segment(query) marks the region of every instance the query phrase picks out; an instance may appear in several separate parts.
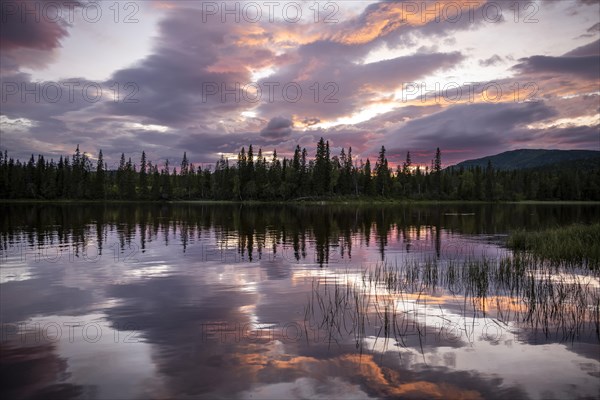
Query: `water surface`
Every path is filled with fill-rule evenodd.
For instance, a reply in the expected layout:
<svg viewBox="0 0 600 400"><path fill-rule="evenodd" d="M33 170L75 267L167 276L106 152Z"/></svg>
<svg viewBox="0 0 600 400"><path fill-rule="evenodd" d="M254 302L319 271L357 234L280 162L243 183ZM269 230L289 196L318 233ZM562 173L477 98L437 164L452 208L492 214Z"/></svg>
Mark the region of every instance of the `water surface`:
<svg viewBox="0 0 600 400"><path fill-rule="evenodd" d="M516 228L535 229L600 220L600 207L581 205L305 206L245 205L130 205L2 204L1 243L2 392L13 398L310 398L597 398L600 388L600 342L598 336L599 274L582 268L543 269L517 279L494 263L487 274L464 265L470 260L498 260L512 255L504 246L507 234Z"/></svg>

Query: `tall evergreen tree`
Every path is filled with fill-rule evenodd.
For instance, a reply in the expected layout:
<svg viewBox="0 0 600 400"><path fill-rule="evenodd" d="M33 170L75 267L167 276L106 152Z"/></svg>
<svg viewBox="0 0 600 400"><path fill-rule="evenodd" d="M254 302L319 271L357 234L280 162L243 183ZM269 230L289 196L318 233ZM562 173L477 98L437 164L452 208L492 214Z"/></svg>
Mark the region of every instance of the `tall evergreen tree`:
<svg viewBox="0 0 600 400"><path fill-rule="evenodd" d="M372 173L370 161L367 157L366 163L364 164L363 177L363 190L365 195L369 196L373 195L373 186Z"/></svg>
<svg viewBox="0 0 600 400"><path fill-rule="evenodd" d="M131 200L136 199L137 195L136 190L136 177L137 173L136 172L135 167L132 162L131 157L126 164L126 171L125 175L126 183L126 193L125 198Z"/></svg>
<svg viewBox="0 0 600 400"><path fill-rule="evenodd" d="M376 164L376 189L378 195L385 196L389 194L390 184L390 173L387 159L385 155L386 151L384 146L382 146Z"/></svg>
<svg viewBox="0 0 600 400"><path fill-rule="evenodd" d="M243 187L246 198L251 199L256 198L258 190L256 185L255 178L255 171L254 152L253 147L251 144L248 149L247 157L247 161L245 169L244 179L245 179Z"/></svg>
<svg viewBox="0 0 600 400"><path fill-rule="evenodd" d="M103 199L106 197L105 190L105 175L103 155L102 150L100 149L97 162L95 178L94 189L94 195L96 199Z"/></svg>
<svg viewBox="0 0 600 400"><path fill-rule="evenodd" d="M313 178L316 195L323 195L329 192L330 179L331 169L330 171L329 149L329 145L325 143L324 139L321 137L318 143L315 159Z"/></svg>
<svg viewBox="0 0 600 400"><path fill-rule="evenodd" d="M142 152L140 163L139 179L140 193L140 199L147 199L149 195L148 188L148 165L146 157L145 151Z"/></svg>
<svg viewBox="0 0 600 400"><path fill-rule="evenodd" d="M116 178L117 184L117 196L120 198L125 198L127 181L126 170L126 160L123 152L121 155L119 166L117 170Z"/></svg>
<svg viewBox="0 0 600 400"><path fill-rule="evenodd" d="M435 189L438 196L442 195L442 185L441 164L442 166L441 157L441 153L439 147L436 150L434 161L432 169Z"/></svg>
<svg viewBox="0 0 600 400"><path fill-rule="evenodd" d="M410 174L410 169L412 166L412 162L411 158L410 151L407 152L405 163L404 161L402 168L402 173L406 175Z"/></svg>
<svg viewBox="0 0 600 400"><path fill-rule="evenodd" d="M278 160L276 148L273 152L272 158L268 173L269 195L271 198L276 199L281 196L282 168L281 162Z"/></svg>

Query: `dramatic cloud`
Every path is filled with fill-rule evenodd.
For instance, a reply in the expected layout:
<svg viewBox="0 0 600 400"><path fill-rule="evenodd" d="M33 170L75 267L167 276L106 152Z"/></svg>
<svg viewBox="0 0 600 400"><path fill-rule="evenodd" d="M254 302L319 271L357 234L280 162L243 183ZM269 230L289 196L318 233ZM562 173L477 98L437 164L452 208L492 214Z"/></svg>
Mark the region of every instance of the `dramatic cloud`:
<svg viewBox="0 0 600 400"><path fill-rule="evenodd" d="M520 59L521 63L516 65L514 68L524 73L549 73L575 75L585 79L596 80L600 79L600 41L596 41L587 45L575 49L559 57L537 55L531 57Z"/></svg>
<svg viewBox="0 0 600 400"><path fill-rule="evenodd" d="M242 146L255 145L288 156L297 144L314 153L315 142L322 136L330 140L333 153L352 146L356 158L375 157L382 144L390 148L390 159L397 160L409 149L430 155L439 146L454 159L504 150L517 144L528 147L528 136L538 147L562 145L577 149L591 144L586 129L596 126L597 105L593 106L599 83L600 57L596 2L542 4L534 13L538 23L524 23L524 16L500 5L500 16L485 2L436 2L416 3L377 1L342 3L330 19L331 8L321 9L317 21L311 4L302 2L302 17L297 23L285 19L280 6L271 21L265 9L260 21L252 22L242 15L225 17L206 8L206 3L162 1L144 3L139 14L139 38L152 38L152 46L138 57L111 69L104 61L111 53L94 61L105 78L95 82L87 76L66 76L57 81L45 79L44 68L57 62L87 63L80 56L82 46L95 46L84 37L99 37L98 42L119 40L111 9L103 8L105 19L96 24L81 19L80 5L74 8L75 18L25 18L11 6L34 8L40 2L2 0L1 52L2 92L2 146L17 158L28 158L32 152L54 157L72 152L76 145L94 154L102 147L107 163L114 165L123 151L137 160L142 149L155 161L179 159L185 150L196 163L213 163L221 154L234 157ZM443 86L458 85L464 94L459 100L446 101ZM404 97L407 82L426 89L410 99ZM502 98L495 102L488 99L490 85L502 88ZM472 100L467 97L469 83L479 83ZM524 31L532 42L519 46ZM569 133L570 140L557 141L561 132ZM491 47L486 37L499 37ZM55 99L56 86L62 89L62 96ZM68 8L62 8L62 17L69 16ZM102 96L92 98L99 87ZM442 94L442 102L433 97Z"/></svg>
<svg viewBox="0 0 600 400"><path fill-rule="evenodd" d="M600 56L600 39L575 49L566 53L565 56L575 57L582 56Z"/></svg>
<svg viewBox="0 0 600 400"><path fill-rule="evenodd" d="M73 1L69 4L58 2L47 3L33 0L0 0L0 46L2 50L0 57L0 71L4 74L17 71L20 66L43 67L55 56L54 51L61 46L60 42L68 36L69 23L62 16L72 14L74 9L79 7L79 2Z"/></svg>
<svg viewBox="0 0 600 400"><path fill-rule="evenodd" d="M546 73L571 74L583 77L589 79L596 79L600 77L600 61L598 56L562 57L538 56L535 56L520 60L524 62L515 67L526 73Z"/></svg>
<svg viewBox="0 0 600 400"><path fill-rule="evenodd" d="M22 47L43 50L50 50L60 46L60 40L68 35L66 23L63 20L53 21L48 18L41 18L35 14L35 10L40 8L40 2L36 1L23 1L19 2L3 0L0 3L2 10L2 22L0 30L0 44L3 48L3 51L9 51L16 48ZM29 13L30 10L34 12Z"/></svg>
<svg viewBox="0 0 600 400"><path fill-rule="evenodd" d="M425 153L429 150L438 147L445 150L448 155L444 160L448 165L465 158L472 158L490 153L490 149L505 148L510 144L510 138L517 133L521 135L527 135L526 125L555 116L558 113L541 102L527 102L529 103L473 104L466 104L458 105L428 116L407 122L403 127L385 136L384 140L390 152L402 154L409 150L419 153ZM428 158L422 158L420 162L426 162L434 156L432 151Z"/></svg>
<svg viewBox="0 0 600 400"><path fill-rule="evenodd" d="M289 137L292 133L293 129L293 122L287 118L279 117L275 117L269 121L268 125L262 130L260 134L264 137L270 139L281 139Z"/></svg>

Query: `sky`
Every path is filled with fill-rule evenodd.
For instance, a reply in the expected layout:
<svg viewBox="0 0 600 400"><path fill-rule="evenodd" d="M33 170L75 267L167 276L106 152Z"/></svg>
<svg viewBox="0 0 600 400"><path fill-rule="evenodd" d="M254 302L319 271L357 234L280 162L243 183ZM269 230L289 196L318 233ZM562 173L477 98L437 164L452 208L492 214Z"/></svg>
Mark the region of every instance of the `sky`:
<svg viewBox="0 0 600 400"><path fill-rule="evenodd" d="M410 150L413 162L428 165L439 146L444 165L519 148L576 149L600 150L600 2L593 0L551 1L228 1L58 1L0 0L0 67L2 90L0 118L0 148L16 158L28 159L33 152L52 159L72 153L77 145L93 159L101 148L109 167L116 166L122 152L137 162L143 149L152 162L177 164L185 151L192 163L209 166L222 155L234 158L242 146L261 147L267 157L276 148L279 155L289 156L298 144L313 156L320 136L329 140L333 155L350 146L356 161L376 158L382 145L392 166L402 162Z"/></svg>

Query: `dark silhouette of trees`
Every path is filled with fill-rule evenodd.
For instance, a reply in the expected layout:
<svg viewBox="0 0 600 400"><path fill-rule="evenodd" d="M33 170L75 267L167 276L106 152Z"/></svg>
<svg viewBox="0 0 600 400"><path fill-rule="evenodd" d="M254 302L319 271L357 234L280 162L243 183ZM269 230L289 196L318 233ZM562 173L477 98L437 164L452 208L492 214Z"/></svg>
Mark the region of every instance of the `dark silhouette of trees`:
<svg viewBox="0 0 600 400"><path fill-rule="evenodd" d="M321 196L329 193L330 188L331 170L331 163L329 151L329 142L325 143L324 139L321 137L317 145L317 150L315 158L313 175L314 191L316 194Z"/></svg>
<svg viewBox="0 0 600 400"><path fill-rule="evenodd" d="M376 164L375 172L376 176L376 194L383 196L387 196L390 194L391 180L391 173L388 165L388 161L385 155L386 151L384 146L382 146Z"/></svg>
<svg viewBox="0 0 600 400"><path fill-rule="evenodd" d="M220 200L284 200L342 197L378 197L398 199L430 199L492 201L545 200L600 200L600 160L595 159L552 167L506 171L497 169L490 163L484 168L478 167L442 168L441 150L437 148L430 168L414 167L409 151L404 162L392 170L386 156L386 148L382 147L374 167L369 160L356 162L353 158L351 148L341 150L339 154L331 157L329 143L322 138L318 141L315 159L309 160L306 149L297 145L291 158L279 158L276 149L268 161L260 147L256 153L252 145L239 151L236 164L232 164L222 155L214 167L195 167L184 152L178 171L166 159L162 167L147 160L146 153L142 152L139 167L123 153L116 171L108 169L100 149L94 168L87 152L82 154L78 145L73 155L59 157L58 162L46 159L43 155L31 156L26 163L11 158L7 152L0 153L0 199L98 199L145 200L209 199Z"/></svg>

